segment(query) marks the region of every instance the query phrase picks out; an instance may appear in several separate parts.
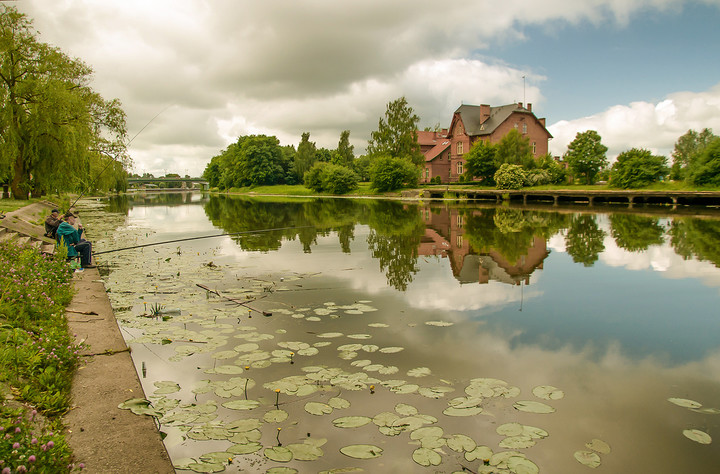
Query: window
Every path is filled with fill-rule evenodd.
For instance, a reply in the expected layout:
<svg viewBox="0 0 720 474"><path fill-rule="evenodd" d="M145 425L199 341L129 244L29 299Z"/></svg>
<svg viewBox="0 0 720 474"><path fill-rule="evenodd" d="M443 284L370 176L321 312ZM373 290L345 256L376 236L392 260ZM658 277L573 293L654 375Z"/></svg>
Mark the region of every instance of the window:
<svg viewBox="0 0 720 474"><path fill-rule="evenodd" d="M456 247L461 248L463 247L463 243L464 243L462 235L458 235L456 238Z"/></svg>
<svg viewBox="0 0 720 474"><path fill-rule="evenodd" d="M457 173L458 175L462 175L463 173L463 162L461 161L460 160L457 164Z"/></svg>
<svg viewBox="0 0 720 474"><path fill-rule="evenodd" d="M523 123L523 134L527 134L527 124L525 123Z"/></svg>
<svg viewBox="0 0 720 474"><path fill-rule="evenodd" d="M457 145L456 150L457 148L457 154L460 155L464 153L463 148L463 142L458 142Z"/></svg>
<svg viewBox="0 0 720 474"><path fill-rule="evenodd" d="M534 156L536 153L536 142L532 142L532 152Z"/></svg>
<svg viewBox="0 0 720 474"><path fill-rule="evenodd" d="M429 168L426 168L425 171L425 178L428 179L429 177Z"/></svg>
<svg viewBox="0 0 720 474"><path fill-rule="evenodd" d="M462 228L464 223L464 216L462 215L457 215L457 220L456 218L458 228Z"/></svg>
<svg viewBox="0 0 720 474"><path fill-rule="evenodd" d="M514 126L515 129L518 129L519 128L519 124L517 123L515 123Z"/></svg>

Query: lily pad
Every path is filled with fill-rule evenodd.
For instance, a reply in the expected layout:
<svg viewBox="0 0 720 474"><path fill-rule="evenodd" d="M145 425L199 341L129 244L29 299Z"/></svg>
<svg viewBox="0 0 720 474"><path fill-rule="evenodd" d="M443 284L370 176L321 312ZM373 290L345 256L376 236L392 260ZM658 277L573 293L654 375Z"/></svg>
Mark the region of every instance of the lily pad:
<svg viewBox="0 0 720 474"><path fill-rule="evenodd" d="M431 466L436 466L440 465L442 461L442 457L436 452L434 450L422 447L415 450L412 455L413 460L418 464L426 467Z"/></svg>
<svg viewBox="0 0 720 474"><path fill-rule="evenodd" d="M229 409L238 410L251 410L258 407L261 404L257 401L253 400L235 400L223 403L222 406Z"/></svg>
<svg viewBox="0 0 720 474"><path fill-rule="evenodd" d="M420 368L415 368L408 371L406 375L413 377L418 377L416 378L427 376L431 374L431 370L429 368L425 367L418 367Z"/></svg>
<svg viewBox="0 0 720 474"><path fill-rule="evenodd" d="M226 450L228 451L226 452L237 455L251 454L256 452L262 449L262 445L258 442L254 441L250 441L244 444L235 444Z"/></svg>
<svg viewBox="0 0 720 474"><path fill-rule="evenodd" d="M452 407L447 407L442 413L448 416L461 417L474 416L483 412L483 407L458 408Z"/></svg>
<svg viewBox="0 0 720 474"><path fill-rule="evenodd" d="M701 444L711 444L712 440L710 435L702 431L695 429L690 429L688 430L684 430L683 433L684 436L691 440Z"/></svg>
<svg viewBox="0 0 720 474"><path fill-rule="evenodd" d="M394 346L389 346L391 347L386 347L379 349L379 352L388 354L401 352L405 348Z"/></svg>
<svg viewBox="0 0 720 474"><path fill-rule="evenodd" d="M547 400L558 400L564 398L564 392L556 387L548 385L540 385L542 386L537 386L532 389L532 392L536 397Z"/></svg>
<svg viewBox="0 0 720 474"><path fill-rule="evenodd" d="M265 422L270 423L280 423L288 418L288 414L285 410L275 409L277 410L272 410L266 413L263 418Z"/></svg>
<svg viewBox="0 0 720 474"><path fill-rule="evenodd" d="M429 321L425 322L425 324L430 326L443 327L448 327L453 325L455 324L451 322L441 321Z"/></svg>
<svg viewBox="0 0 720 474"><path fill-rule="evenodd" d="M465 435L460 434L456 434L447 438L446 445L451 449L456 452L468 452L474 450L477 446L476 442L471 438Z"/></svg>
<svg viewBox="0 0 720 474"><path fill-rule="evenodd" d="M499 444L500 447L508 449L519 449L528 448L534 446L536 443L530 436L520 435L518 436L509 436L502 440Z"/></svg>
<svg viewBox="0 0 720 474"><path fill-rule="evenodd" d="M678 406L687 408L696 409L702 407L702 404L696 401L688 399L680 398L668 398L667 400L672 403Z"/></svg>
<svg viewBox="0 0 720 474"><path fill-rule="evenodd" d="M180 386L176 382L166 381L158 381L153 384L158 388L154 393L154 395L161 395L175 393L180 390Z"/></svg>
<svg viewBox="0 0 720 474"><path fill-rule="evenodd" d="M589 449L602 454L607 454L611 452L610 446L605 442L599 439L594 439L584 445Z"/></svg>
<svg viewBox="0 0 720 474"><path fill-rule="evenodd" d="M367 425L373 421L371 418L364 416L350 416L346 417L343 417L333 420L334 425L339 428L355 428Z"/></svg>
<svg viewBox="0 0 720 474"><path fill-rule="evenodd" d="M202 473L212 473L221 472L225 470L225 465L220 463L206 462L189 463L186 468L195 472Z"/></svg>
<svg viewBox="0 0 720 474"><path fill-rule="evenodd" d="M520 474L535 474L539 473L539 469L537 465L530 460L524 457L514 456L508 459L507 462L508 467L513 473Z"/></svg>
<svg viewBox="0 0 720 474"><path fill-rule="evenodd" d="M575 459L580 463L588 467L592 468L596 468L600 466L601 460L599 456L595 452L589 451L576 451L574 454Z"/></svg>
<svg viewBox="0 0 720 474"><path fill-rule="evenodd" d="M527 412L531 413L544 414L552 413L556 411L553 407L540 402L530 401L518 401L512 406L520 411Z"/></svg>
<svg viewBox="0 0 720 474"><path fill-rule="evenodd" d="M266 474L297 474L299 471L296 469L288 467L283 466L279 466L277 467L273 467L268 469L265 473Z"/></svg>
<svg viewBox="0 0 720 474"><path fill-rule="evenodd" d="M467 461L470 462L477 460L486 460L490 459L493 455L493 451L487 446L478 446L474 449L466 452L464 456Z"/></svg>
<svg viewBox="0 0 720 474"><path fill-rule="evenodd" d="M319 447L312 444L306 443L295 443L287 445L287 449L291 451L294 459L301 461L314 461L321 457L324 453Z"/></svg>
<svg viewBox="0 0 720 474"><path fill-rule="evenodd" d="M350 407L350 402L345 399L338 397L334 397L329 399L327 404L331 407L335 409L345 409L349 407Z"/></svg>
<svg viewBox="0 0 720 474"><path fill-rule="evenodd" d="M496 430L497 433L503 436L517 436L523 434L523 425L515 422L506 423L497 427Z"/></svg>
<svg viewBox="0 0 720 474"><path fill-rule="evenodd" d="M145 399L139 398L131 399L124 401L118 405L118 408L123 409L128 409L133 413L137 415L146 415L156 417L161 417L163 414L153 408L150 401Z"/></svg>
<svg viewBox="0 0 720 474"><path fill-rule="evenodd" d="M263 455L267 458L273 461L280 462L290 462L293 458L293 453L288 448L280 446L273 447L267 448L263 451Z"/></svg>
<svg viewBox="0 0 720 474"><path fill-rule="evenodd" d="M357 444L353 445L346 446L340 449L341 453L349 457L357 459L370 459L380 457L384 449L374 445L364 444Z"/></svg>
<svg viewBox="0 0 720 474"><path fill-rule="evenodd" d="M311 414L319 416L332 413L333 409L330 405L324 403L318 402L307 402L304 407L305 411Z"/></svg>

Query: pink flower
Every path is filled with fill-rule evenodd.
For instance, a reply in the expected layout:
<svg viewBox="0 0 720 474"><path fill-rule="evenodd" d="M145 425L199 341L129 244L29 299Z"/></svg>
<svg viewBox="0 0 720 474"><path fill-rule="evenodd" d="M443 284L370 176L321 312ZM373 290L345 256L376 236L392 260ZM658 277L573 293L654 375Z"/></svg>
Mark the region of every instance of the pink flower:
<svg viewBox="0 0 720 474"><path fill-rule="evenodd" d="M28 462L33 463L36 461L36 456L34 455L30 455L28 459Z"/></svg>
<svg viewBox="0 0 720 474"><path fill-rule="evenodd" d="M20 447L20 443L16 442L13 445L13 449L19 449Z"/></svg>
<svg viewBox="0 0 720 474"><path fill-rule="evenodd" d="M54 443L51 439L47 444L48 448L50 448L54 447Z"/></svg>

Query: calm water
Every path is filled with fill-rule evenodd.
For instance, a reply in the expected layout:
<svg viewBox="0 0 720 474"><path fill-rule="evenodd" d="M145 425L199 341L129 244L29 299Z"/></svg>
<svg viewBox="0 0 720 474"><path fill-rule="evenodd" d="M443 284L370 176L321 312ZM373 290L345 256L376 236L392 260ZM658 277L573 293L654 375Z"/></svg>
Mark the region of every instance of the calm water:
<svg viewBox="0 0 720 474"><path fill-rule="evenodd" d="M675 215L658 209L593 208L536 210L451 203L408 203L368 200L229 198L184 194L85 202L81 214L98 252L141 244L215 234L235 234L99 255L106 284L147 394L159 412L168 450L176 465L198 471L261 472L280 467L309 472L356 467L369 472L412 472L431 462L430 472L523 472L574 473L588 470L574 456L583 451L606 473L717 473L720 455L720 217ZM373 459L358 459L345 454L349 445L368 445ZM708 445L686 437L685 430L698 430L713 438ZM669 402L669 398L688 399L703 405L695 410ZM336 427L338 418L360 424L363 417L375 420L355 428ZM510 465L490 454L518 451ZM542 403L543 413L523 411L524 402ZM544 436L528 436L523 426L541 428ZM238 427L237 420L255 420L256 428ZM228 298L248 303L256 312L230 302Z"/></svg>

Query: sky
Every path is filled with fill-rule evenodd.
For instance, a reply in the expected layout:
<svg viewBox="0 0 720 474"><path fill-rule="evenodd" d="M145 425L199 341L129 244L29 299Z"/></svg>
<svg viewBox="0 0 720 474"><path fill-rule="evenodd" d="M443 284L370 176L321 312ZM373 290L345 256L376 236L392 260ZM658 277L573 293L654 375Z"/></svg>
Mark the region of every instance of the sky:
<svg viewBox="0 0 720 474"><path fill-rule="evenodd" d="M362 154L388 103L403 95L420 118L420 128L449 125L454 111L463 104L498 106L517 102L532 103L535 116L544 117L551 135L550 152L560 157L578 132L597 129L611 161L628 148L645 148L669 158L676 140L689 129L711 128L720 135L720 27L720 0L474 0L458 0L450 3L422 0L62 0L20 0L8 2L32 18L40 40L59 47L68 55L79 58L94 69L92 87L107 99L119 98L127 115L129 149L135 173L200 175L211 158L244 134L276 135L282 145L297 145L304 131L320 147L336 149L342 130L348 130L357 155Z"/></svg>

